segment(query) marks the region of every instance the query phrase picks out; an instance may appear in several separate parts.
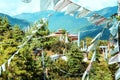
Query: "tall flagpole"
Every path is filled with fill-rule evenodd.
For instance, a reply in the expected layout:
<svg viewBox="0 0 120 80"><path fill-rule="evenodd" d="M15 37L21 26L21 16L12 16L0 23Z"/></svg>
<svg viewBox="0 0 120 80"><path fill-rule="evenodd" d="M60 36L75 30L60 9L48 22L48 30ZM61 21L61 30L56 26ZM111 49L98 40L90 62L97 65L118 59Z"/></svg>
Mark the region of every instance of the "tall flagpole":
<svg viewBox="0 0 120 80"><path fill-rule="evenodd" d="M80 46L80 30L78 33L78 37L77 44L79 48Z"/></svg>

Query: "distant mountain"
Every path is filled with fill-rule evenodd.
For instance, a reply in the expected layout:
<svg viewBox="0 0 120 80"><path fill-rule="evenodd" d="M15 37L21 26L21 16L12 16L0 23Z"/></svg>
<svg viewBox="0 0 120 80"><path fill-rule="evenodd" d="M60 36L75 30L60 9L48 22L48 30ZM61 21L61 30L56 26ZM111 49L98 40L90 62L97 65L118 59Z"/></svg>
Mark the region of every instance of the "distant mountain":
<svg viewBox="0 0 120 80"><path fill-rule="evenodd" d="M29 13L25 13L18 15L14 16L15 18L22 19L29 22L33 23L33 22L45 17L47 17L49 14L53 14L52 15L49 19L49 28L51 31L55 31L61 28L64 29L68 30L71 33L75 33L75 34L79 31L81 31L81 34L82 38L87 36L94 37L96 34L97 36L97 33L101 31L104 26L103 25L101 26L96 26L88 21L87 18L83 17L84 18L78 18L78 19L73 16L67 15L64 14L64 13L52 11L41 11L43 12ZM115 6L116 7L111 7L105 8L101 10L92 12L90 14L96 13L101 15L107 18L111 16L113 14L117 12L117 7ZM108 39L109 34L109 30L105 30L104 38L103 36L102 39Z"/></svg>
<svg viewBox="0 0 120 80"><path fill-rule="evenodd" d="M112 7L108 7L95 12L107 18L111 16L112 14L117 13L118 7L119 6L116 6Z"/></svg>
<svg viewBox="0 0 120 80"><path fill-rule="evenodd" d="M19 19L11 17L11 16L1 13L0 14L1 18L2 17L6 16L12 25L18 24L22 29L29 25L29 22L28 22L24 20Z"/></svg>

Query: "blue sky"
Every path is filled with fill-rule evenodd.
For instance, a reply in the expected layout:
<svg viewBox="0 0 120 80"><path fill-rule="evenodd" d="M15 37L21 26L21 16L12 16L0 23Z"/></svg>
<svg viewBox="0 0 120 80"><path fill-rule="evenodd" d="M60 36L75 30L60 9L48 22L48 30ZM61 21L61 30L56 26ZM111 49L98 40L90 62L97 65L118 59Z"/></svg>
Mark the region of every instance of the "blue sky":
<svg viewBox="0 0 120 80"><path fill-rule="evenodd" d="M32 2L30 3L23 3L22 0L0 0L0 13L3 13L11 15L11 16L23 13L30 13L37 12L41 9L39 7L40 5L40 1L38 0L32 0ZM91 10L94 11L95 10L99 10L103 8L108 7L117 6L117 0L70 0L78 4L84 6L82 7L86 7L86 8Z"/></svg>

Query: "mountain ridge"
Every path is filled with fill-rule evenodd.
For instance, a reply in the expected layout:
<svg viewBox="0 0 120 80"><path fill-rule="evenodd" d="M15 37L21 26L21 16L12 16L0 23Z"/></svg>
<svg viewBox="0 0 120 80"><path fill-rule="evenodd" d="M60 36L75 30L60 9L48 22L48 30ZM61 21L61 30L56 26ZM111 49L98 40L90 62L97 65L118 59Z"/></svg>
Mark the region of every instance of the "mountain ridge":
<svg viewBox="0 0 120 80"><path fill-rule="evenodd" d="M51 14L53 15L48 19L49 23L48 27L50 30L51 31L57 31L59 29L65 29L71 33L73 33L77 34L78 31L81 31L81 35L82 33L81 37L83 38L87 36L94 37L96 34L97 36L97 33L101 31L104 26L104 25L97 26L88 21L87 18L84 17L80 18L76 18L75 16L71 16L67 14L66 13L66 16L64 12L57 12L49 10L45 11L44 11L32 13L23 13L12 17L14 18L26 21L30 23L34 23L36 21L41 19L42 18L46 17ZM95 11L91 12L90 14L96 13L105 17L108 18L113 14L117 12L117 6L113 7L110 7L102 9L103 10ZM103 37L101 38L103 39L108 39L109 33L110 35L109 30L104 30L106 31L104 32L108 34L104 34L106 36L108 37ZM91 32L92 29L96 30ZM86 31L87 30L89 31Z"/></svg>
<svg viewBox="0 0 120 80"><path fill-rule="evenodd" d="M6 16L11 24L12 25L18 24L21 28L24 28L30 24L30 23L24 20L20 19L14 18L6 14L0 13L1 18L2 17Z"/></svg>

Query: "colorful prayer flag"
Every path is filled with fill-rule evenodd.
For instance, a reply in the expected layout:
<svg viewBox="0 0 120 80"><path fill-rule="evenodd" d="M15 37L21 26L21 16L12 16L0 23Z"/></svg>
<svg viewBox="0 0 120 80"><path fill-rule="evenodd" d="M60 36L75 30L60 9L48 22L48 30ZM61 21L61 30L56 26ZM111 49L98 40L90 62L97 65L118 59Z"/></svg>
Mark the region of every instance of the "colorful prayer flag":
<svg viewBox="0 0 120 80"><path fill-rule="evenodd" d="M120 53L117 54L109 59L108 65L109 64L113 64L119 62L120 62Z"/></svg>
<svg viewBox="0 0 120 80"><path fill-rule="evenodd" d="M60 11L69 4L72 3L70 0L60 0L56 5L54 8L56 11Z"/></svg>

